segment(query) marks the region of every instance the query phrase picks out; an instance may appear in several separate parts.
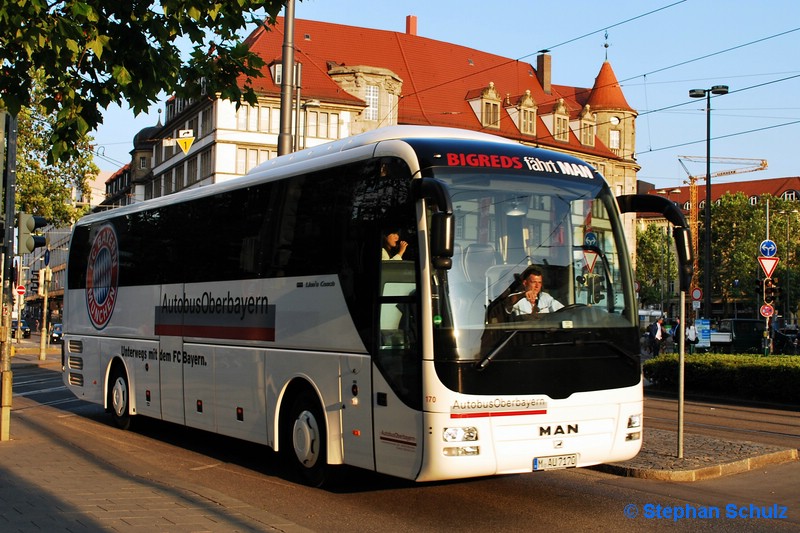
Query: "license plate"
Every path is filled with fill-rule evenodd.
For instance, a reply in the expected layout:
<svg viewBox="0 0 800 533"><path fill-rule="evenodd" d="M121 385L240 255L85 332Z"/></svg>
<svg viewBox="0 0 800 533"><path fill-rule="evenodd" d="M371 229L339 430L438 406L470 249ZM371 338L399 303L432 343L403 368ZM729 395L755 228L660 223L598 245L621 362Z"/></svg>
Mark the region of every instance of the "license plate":
<svg viewBox="0 0 800 533"><path fill-rule="evenodd" d="M538 471L560 469L569 468L573 468L577 466L577 454L568 454L564 455L543 457L537 457L533 459L533 470Z"/></svg>

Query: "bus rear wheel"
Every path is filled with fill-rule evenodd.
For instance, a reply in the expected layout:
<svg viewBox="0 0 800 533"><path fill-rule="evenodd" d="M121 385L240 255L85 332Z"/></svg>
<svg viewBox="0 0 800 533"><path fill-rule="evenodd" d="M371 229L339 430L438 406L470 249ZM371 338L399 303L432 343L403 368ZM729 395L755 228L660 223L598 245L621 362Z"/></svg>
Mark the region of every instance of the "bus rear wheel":
<svg viewBox="0 0 800 533"><path fill-rule="evenodd" d="M121 429L126 430L130 428L131 424L131 417L129 413L129 394L130 392L127 375L123 367L117 366L112 370L111 378L109 382L108 400L107 404L115 424Z"/></svg>
<svg viewBox="0 0 800 533"><path fill-rule="evenodd" d="M295 470L307 485L318 487L324 484L328 476L325 421L322 410L315 396L307 391L303 391L294 398L285 414L282 436L281 449L283 455L287 461L293 464Z"/></svg>

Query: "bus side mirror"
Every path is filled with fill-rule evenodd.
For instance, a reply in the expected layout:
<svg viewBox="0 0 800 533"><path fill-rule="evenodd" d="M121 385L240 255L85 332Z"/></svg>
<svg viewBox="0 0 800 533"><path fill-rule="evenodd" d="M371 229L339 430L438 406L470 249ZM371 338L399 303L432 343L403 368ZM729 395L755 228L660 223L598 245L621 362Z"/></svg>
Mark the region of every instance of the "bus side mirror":
<svg viewBox="0 0 800 533"><path fill-rule="evenodd" d="M454 248L454 218L452 213L436 212L431 215L430 242L431 253L434 267L438 269L450 269L452 265L452 259Z"/></svg>

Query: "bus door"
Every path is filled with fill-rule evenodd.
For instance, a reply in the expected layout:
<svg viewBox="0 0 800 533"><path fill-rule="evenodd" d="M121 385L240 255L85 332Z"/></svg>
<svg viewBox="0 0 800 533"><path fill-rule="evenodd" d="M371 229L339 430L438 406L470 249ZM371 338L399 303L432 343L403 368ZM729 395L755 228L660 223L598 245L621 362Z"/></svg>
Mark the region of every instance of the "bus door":
<svg viewBox="0 0 800 533"><path fill-rule="evenodd" d="M383 260L381 267L380 294L378 299L379 325L377 348L374 359L376 370L373 375L374 438L376 471L410 479L415 478L420 468L422 453L423 432L421 406L421 349L419 335L416 272L416 264L412 261Z"/></svg>
<svg viewBox="0 0 800 533"><path fill-rule="evenodd" d="M174 309L165 309L158 304L155 321L155 333L159 336L161 411L162 420L185 425L184 394L184 381L182 355L184 351L182 331L183 327L183 313ZM182 297L184 293L184 284L162 285L162 293L158 303L169 301L177 295Z"/></svg>

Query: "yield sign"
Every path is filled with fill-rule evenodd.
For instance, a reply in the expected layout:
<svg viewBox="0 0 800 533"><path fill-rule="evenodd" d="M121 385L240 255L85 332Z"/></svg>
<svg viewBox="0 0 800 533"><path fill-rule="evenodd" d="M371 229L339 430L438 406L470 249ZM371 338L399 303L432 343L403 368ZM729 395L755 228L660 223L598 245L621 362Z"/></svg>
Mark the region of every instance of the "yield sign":
<svg viewBox="0 0 800 533"><path fill-rule="evenodd" d="M588 250L584 250L584 259L586 263L586 266L588 273L592 273L597 259L598 257L598 253L594 251Z"/></svg>
<svg viewBox="0 0 800 533"><path fill-rule="evenodd" d="M758 259L765 274L766 278L771 278L772 275L777 265L781 258L775 257L771 257L759 256Z"/></svg>

